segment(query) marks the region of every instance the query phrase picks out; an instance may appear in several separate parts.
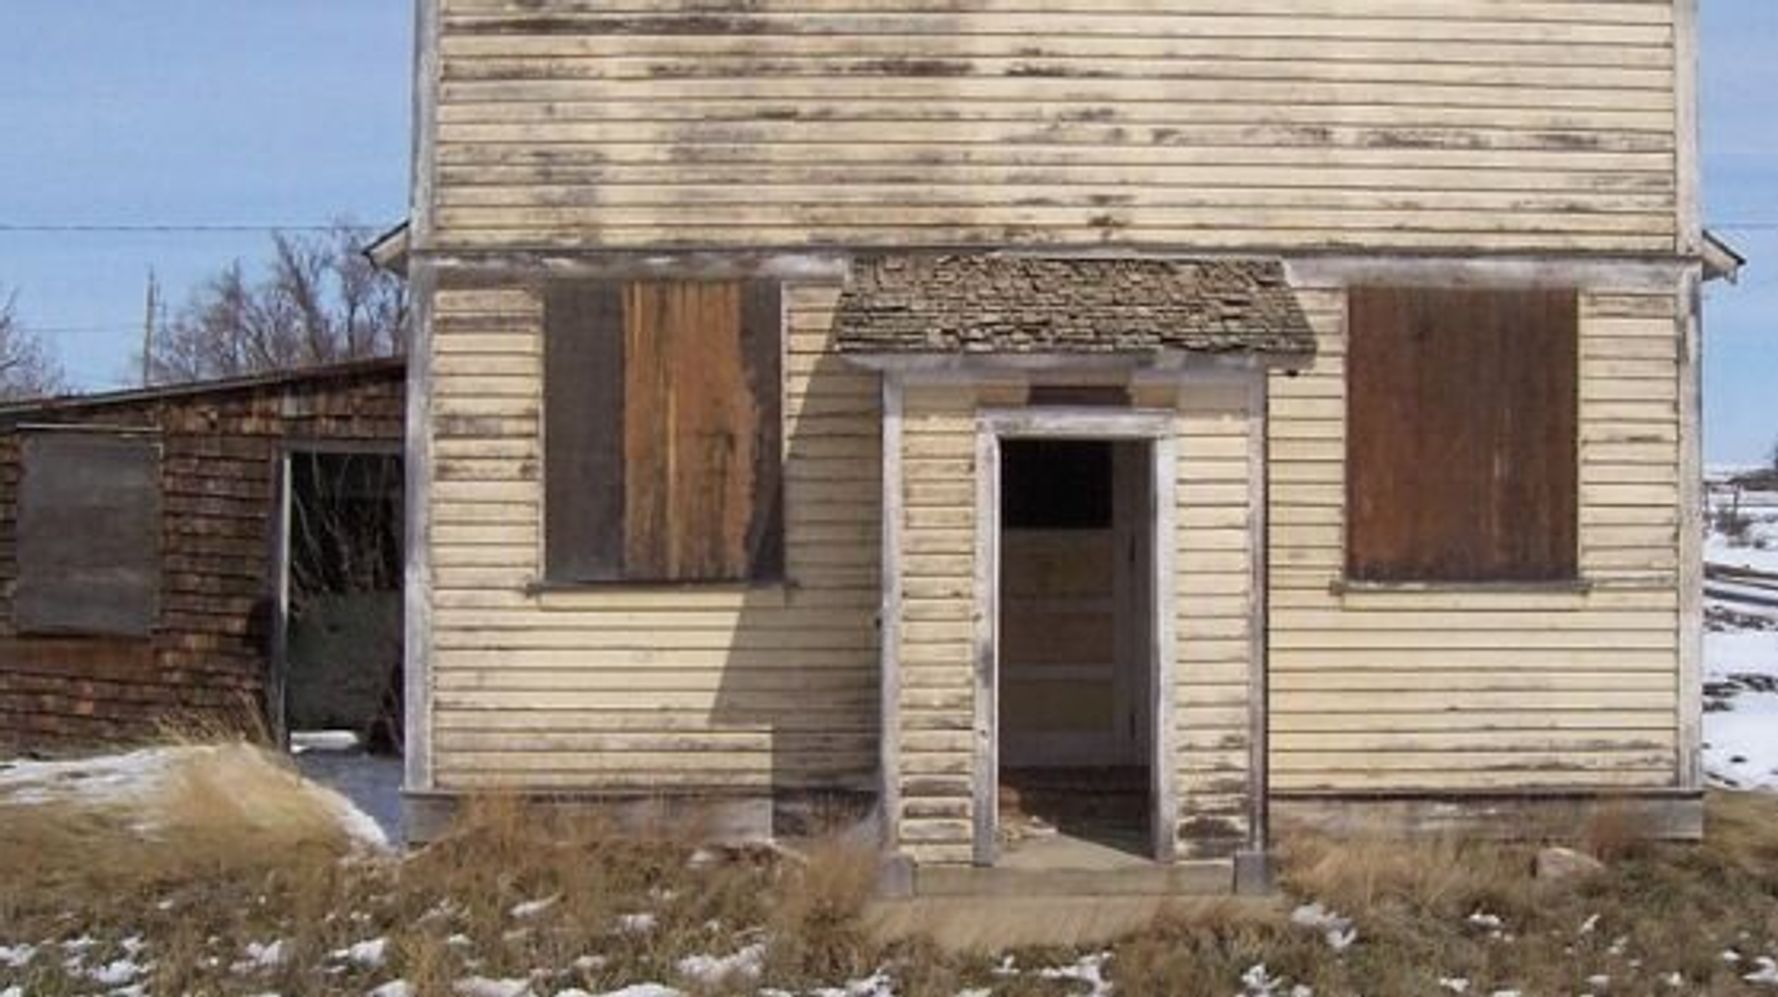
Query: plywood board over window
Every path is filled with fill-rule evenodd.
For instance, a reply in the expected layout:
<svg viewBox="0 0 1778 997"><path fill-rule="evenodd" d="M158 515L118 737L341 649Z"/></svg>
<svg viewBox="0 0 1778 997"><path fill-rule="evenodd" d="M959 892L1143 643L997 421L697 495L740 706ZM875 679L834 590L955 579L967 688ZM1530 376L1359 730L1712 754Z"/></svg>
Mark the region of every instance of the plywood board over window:
<svg viewBox="0 0 1778 997"><path fill-rule="evenodd" d="M1348 425L1349 494L1348 571L1353 580L1380 582L1549 582L1575 579L1578 571L1578 303L1573 290L1530 290L1358 287L1349 296Z"/></svg>
<svg viewBox="0 0 1778 997"><path fill-rule="evenodd" d="M546 571L551 583L763 581L782 575L781 303L779 287L771 282L697 281L557 282L546 298Z"/></svg>
<svg viewBox="0 0 1778 997"><path fill-rule="evenodd" d="M158 620L160 585L160 447L157 439L143 434L86 429L50 428L28 432L23 441L23 467L18 510L18 581L13 603L14 625L23 634L149 637Z"/></svg>

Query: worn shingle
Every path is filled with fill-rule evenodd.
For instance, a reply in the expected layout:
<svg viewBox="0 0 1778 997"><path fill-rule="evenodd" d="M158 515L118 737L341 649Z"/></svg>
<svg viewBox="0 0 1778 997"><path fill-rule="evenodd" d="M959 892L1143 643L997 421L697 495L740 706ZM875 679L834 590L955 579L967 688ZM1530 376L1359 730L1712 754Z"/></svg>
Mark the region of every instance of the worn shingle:
<svg viewBox="0 0 1778 997"><path fill-rule="evenodd" d="M847 353L1129 353L1175 350L1215 353L1250 352L1299 355L1314 351L1313 333L1278 261L1127 258L1049 258L995 255L901 254L858 259L838 307L838 348Z"/></svg>

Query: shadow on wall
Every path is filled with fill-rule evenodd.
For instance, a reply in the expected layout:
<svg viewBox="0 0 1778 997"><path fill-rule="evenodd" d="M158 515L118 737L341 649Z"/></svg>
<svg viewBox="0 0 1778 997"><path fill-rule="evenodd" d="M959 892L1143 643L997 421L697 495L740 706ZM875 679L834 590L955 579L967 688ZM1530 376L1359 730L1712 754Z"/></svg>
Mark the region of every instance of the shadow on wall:
<svg viewBox="0 0 1778 997"><path fill-rule="evenodd" d="M723 665L710 725L716 732L760 732L770 740L771 831L778 836L795 837L854 828L869 818L875 802L878 762L879 648L876 618L880 602L881 440L880 378L828 352L814 359L800 397L792 399L785 421L788 459L784 473L785 584L755 589L746 595Z"/></svg>

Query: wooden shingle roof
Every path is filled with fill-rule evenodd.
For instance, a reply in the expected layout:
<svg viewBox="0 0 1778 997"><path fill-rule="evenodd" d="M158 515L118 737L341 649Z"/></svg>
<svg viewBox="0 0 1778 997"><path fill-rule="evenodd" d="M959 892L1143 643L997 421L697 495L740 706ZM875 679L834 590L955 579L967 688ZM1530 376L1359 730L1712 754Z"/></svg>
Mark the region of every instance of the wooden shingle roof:
<svg viewBox="0 0 1778 997"><path fill-rule="evenodd" d="M1056 258L982 254L896 254L856 260L838 308L838 348L845 353L1093 353L1142 353L1169 350L1220 354L1242 352L1299 355L1313 353L1314 336L1280 261L1088 257Z"/></svg>

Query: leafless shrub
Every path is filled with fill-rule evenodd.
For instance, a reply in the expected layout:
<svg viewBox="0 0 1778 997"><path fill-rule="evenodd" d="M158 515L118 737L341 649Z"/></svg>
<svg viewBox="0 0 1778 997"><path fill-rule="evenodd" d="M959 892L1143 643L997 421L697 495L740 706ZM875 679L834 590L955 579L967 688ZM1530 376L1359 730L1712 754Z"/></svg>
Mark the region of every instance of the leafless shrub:
<svg viewBox="0 0 1778 997"><path fill-rule="evenodd" d="M25 327L16 315L16 293L0 293L0 402L53 395L65 392L68 386L64 371L45 341Z"/></svg>
<svg viewBox="0 0 1778 997"><path fill-rule="evenodd" d="M359 252L372 233L345 221L319 237L276 233L272 239L272 255L263 276L255 280L237 260L198 287L169 323L156 330L150 351L149 378L159 384L235 376L398 354L403 349L409 309L404 285L398 277L378 269Z"/></svg>
<svg viewBox="0 0 1778 997"><path fill-rule="evenodd" d="M293 494L291 541L292 610L300 615L308 601L323 595L398 591L402 584L401 512L403 476L400 461L378 454L299 453L292 456Z"/></svg>

